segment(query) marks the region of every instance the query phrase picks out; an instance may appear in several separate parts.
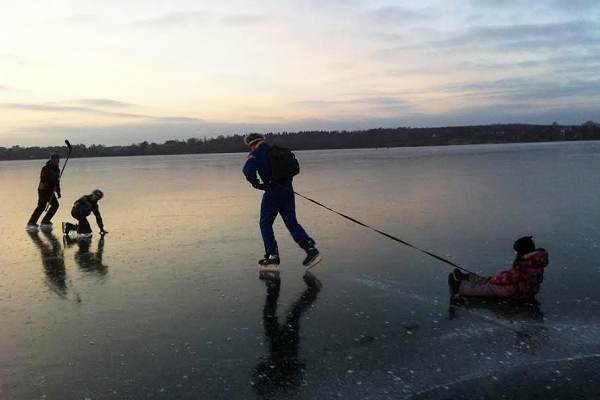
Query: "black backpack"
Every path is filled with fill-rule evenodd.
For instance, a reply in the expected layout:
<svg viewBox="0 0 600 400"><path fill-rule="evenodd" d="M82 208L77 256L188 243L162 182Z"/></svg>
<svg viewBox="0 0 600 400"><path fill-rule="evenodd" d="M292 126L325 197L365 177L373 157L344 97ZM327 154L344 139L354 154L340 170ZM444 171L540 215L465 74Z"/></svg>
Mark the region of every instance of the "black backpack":
<svg viewBox="0 0 600 400"><path fill-rule="evenodd" d="M294 176L299 174L300 170L299 164L294 154L289 149L276 146L272 146L267 152L270 166L271 166L272 176L274 181L280 181L290 179Z"/></svg>

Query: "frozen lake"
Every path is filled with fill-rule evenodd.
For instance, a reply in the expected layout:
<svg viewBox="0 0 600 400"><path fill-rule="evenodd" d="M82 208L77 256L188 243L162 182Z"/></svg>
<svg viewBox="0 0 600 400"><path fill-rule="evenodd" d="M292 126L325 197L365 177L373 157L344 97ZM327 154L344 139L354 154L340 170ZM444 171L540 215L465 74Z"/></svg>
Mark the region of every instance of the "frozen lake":
<svg viewBox="0 0 600 400"><path fill-rule="evenodd" d="M53 222L70 221L70 208L76 199L98 187L106 193L99 205L109 234L101 241L93 215L90 220L95 233L90 245L64 245L59 228L51 234L29 234L23 229L36 203L39 171L46 160L0 162L0 399L449 399L600 399L600 260L600 142L581 142L296 152L303 170L295 180L295 190L343 213L487 276L510 267L513 255L512 242L522 235L533 235L536 244L549 250L550 262L536 304L521 305L475 301L453 305L449 300L447 277L452 268L424 254L357 225L301 198L296 199L299 221L317 242L325 260L313 269L314 279L303 280L303 251L297 247L278 218L275 227L282 259L280 284L259 280L256 263L263 253L258 224L261 193L248 185L241 173L246 154L193 155L69 160L63 177L61 206Z"/></svg>

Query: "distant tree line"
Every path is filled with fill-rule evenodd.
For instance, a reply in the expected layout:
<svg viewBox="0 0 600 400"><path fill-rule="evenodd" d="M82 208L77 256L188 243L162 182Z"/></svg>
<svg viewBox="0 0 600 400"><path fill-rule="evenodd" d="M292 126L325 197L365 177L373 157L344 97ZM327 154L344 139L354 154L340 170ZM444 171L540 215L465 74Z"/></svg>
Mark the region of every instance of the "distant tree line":
<svg viewBox="0 0 600 400"><path fill-rule="evenodd" d="M600 124L590 121L580 125L563 126L556 123L549 125L503 124L452 127L422 128L399 127L395 128L382 128L354 131L310 131L270 133L264 135L269 142L295 150L394 147L458 145L469 144L512 143L533 142L591 140L600 140ZM225 136L221 135L213 138L178 140L169 140L161 144L144 142L125 146L86 145L82 144L73 145L72 157L95 157L217 153L244 152L248 150L243 141L243 136L237 135ZM0 147L0 160L43 159L54 153L64 154L65 146L45 147L28 147L14 146L10 148Z"/></svg>

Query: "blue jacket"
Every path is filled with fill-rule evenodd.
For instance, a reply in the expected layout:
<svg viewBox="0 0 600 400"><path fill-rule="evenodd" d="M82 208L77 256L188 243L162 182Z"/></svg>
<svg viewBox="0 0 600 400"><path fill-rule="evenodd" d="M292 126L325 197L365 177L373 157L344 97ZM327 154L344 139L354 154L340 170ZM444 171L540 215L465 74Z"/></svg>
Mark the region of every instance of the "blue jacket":
<svg viewBox="0 0 600 400"><path fill-rule="evenodd" d="M267 184L272 181L272 175L271 168L269 164L268 155L267 151L271 148L271 145L263 141L257 148L252 150L249 154L242 170L247 180L251 183L253 187L257 188L260 183L259 179L257 177L257 172L262 182Z"/></svg>

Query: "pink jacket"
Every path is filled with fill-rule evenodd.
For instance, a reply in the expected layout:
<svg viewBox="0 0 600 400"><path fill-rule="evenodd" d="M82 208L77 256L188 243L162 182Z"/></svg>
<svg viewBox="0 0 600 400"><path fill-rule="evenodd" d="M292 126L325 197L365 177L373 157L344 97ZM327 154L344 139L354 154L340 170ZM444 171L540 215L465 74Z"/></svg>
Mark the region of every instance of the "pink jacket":
<svg viewBox="0 0 600 400"><path fill-rule="evenodd" d="M525 298L532 297L539 292L541 282L543 281L544 268L548 265L548 254L545 249L540 248L517 259L510 270L502 272L497 275L490 277L489 283L505 287L510 294L512 298Z"/></svg>

